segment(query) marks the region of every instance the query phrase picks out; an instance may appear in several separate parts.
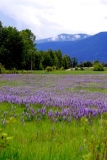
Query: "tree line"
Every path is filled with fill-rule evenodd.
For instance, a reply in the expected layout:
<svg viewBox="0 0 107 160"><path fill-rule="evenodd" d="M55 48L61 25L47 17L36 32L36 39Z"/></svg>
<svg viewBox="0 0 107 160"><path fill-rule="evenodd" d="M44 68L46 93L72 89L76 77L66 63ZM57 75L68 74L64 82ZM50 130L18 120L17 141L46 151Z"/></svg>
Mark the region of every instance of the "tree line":
<svg viewBox="0 0 107 160"><path fill-rule="evenodd" d="M32 52L36 52L35 43L34 44L36 37L31 31L32 30L27 29L25 30L19 31L14 27L8 26L10 27L3 27L2 22L0 22L0 62L6 69L10 69L14 68L19 69L27 69L28 65L29 66L31 54L31 50Z"/></svg>
<svg viewBox="0 0 107 160"><path fill-rule="evenodd" d="M14 68L20 70L24 69L27 70L41 70L46 69L47 66L54 67L52 68L58 69L62 68L64 69L73 68L77 66L82 67L91 67L92 65L92 63L88 61L89 62L86 62L78 64L78 62L77 58L74 57L70 58L66 53L63 57L61 50L53 51L50 49L47 51L38 51L36 48L36 37L32 31L28 29L22 30L23 31L19 31L14 27L9 26L7 27L2 25L2 23L0 20L0 64L6 68L7 69L12 69Z"/></svg>
<svg viewBox="0 0 107 160"><path fill-rule="evenodd" d="M31 30L27 29L20 31L19 31L14 27L8 26L10 27L3 26L1 20L0 22L0 63L7 69L14 69L12 68L21 69L19 70L23 69L30 70L28 69L38 70L42 70L46 68L47 66L56 67L54 68L59 69L62 67L65 69L69 68L72 66L74 67L78 63L76 58L75 57L71 59L67 54L63 56L61 50L56 51L52 51L50 48L48 51L38 51L36 48L36 37L32 32Z"/></svg>

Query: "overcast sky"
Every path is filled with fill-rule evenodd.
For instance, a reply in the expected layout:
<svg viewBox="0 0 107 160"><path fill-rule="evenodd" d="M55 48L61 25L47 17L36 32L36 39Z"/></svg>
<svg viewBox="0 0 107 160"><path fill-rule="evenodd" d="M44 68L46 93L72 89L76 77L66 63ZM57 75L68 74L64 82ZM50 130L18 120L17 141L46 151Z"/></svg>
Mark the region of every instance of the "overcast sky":
<svg viewBox="0 0 107 160"><path fill-rule="evenodd" d="M28 28L32 30L32 32L36 35L36 39L40 39L52 37L62 33L74 34L81 33L91 34L95 34L102 31L107 31L107 0L0 0L0 21L2 22L3 26L13 26L20 30Z"/></svg>

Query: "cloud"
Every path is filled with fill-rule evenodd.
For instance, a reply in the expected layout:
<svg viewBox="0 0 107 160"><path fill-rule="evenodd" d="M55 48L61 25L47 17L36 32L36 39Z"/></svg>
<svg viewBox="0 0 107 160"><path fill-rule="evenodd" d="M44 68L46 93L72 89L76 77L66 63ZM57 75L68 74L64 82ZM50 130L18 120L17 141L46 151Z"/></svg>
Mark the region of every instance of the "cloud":
<svg viewBox="0 0 107 160"><path fill-rule="evenodd" d="M61 33L72 33L70 34L77 33L84 33L93 34L103 30L106 30L107 26L107 22L105 18L107 14L107 11L105 3L107 2L106 0L76 0L60 0L62 1L54 0L4 0L0 0L0 17L4 25L10 25L15 26L20 30L28 28L32 30L32 32L36 35L37 39L38 39L55 36Z"/></svg>
<svg viewBox="0 0 107 160"><path fill-rule="evenodd" d="M107 5L107 0L100 0L101 3L105 5Z"/></svg>
<svg viewBox="0 0 107 160"><path fill-rule="evenodd" d="M51 4L46 5L41 3L41 0L38 4L36 1L32 0L28 1L30 0L23 1L19 0L14 1L12 0L1 0L0 6L0 10L3 16L3 13L5 18L8 16L8 18L14 21L16 25L19 30L26 28L30 28L38 37L41 37L43 33L42 28L44 28L46 30L44 27L50 27L48 26L54 27L52 26L58 25L50 20L49 21L50 15L51 15L53 11L51 5Z"/></svg>

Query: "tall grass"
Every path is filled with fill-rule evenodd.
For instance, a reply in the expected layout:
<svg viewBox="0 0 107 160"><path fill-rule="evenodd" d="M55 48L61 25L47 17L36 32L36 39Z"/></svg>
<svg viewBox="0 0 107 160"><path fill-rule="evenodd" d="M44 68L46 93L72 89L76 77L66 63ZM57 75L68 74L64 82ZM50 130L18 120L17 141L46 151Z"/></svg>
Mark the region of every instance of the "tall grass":
<svg viewBox="0 0 107 160"><path fill-rule="evenodd" d="M27 121L21 121L21 120L23 108L21 105L16 107L16 113L15 118L12 118L11 115L12 111L9 108L8 104L4 104L6 103L0 105L5 112L7 111L9 113L5 117L7 124L4 126L0 126L3 130L3 132L8 133L9 136L13 136L13 140L10 141L9 146L8 145L5 147L0 149L0 160L4 160L8 159L13 160L45 160L43 159L50 160L85 160L106 160L107 156L107 114L105 113L101 116L93 117L90 119L85 118L87 117L82 117L81 119L77 120L73 119L70 123L65 121L55 122L53 122L47 118L43 120L37 121L35 119L29 122ZM3 112L2 111L1 116L3 116Z"/></svg>

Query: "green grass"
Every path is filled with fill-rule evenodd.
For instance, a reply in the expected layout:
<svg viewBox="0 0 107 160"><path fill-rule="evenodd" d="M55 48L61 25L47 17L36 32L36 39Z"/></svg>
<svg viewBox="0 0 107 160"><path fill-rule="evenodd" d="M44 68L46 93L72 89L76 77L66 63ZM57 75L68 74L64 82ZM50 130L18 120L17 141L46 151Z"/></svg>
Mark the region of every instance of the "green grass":
<svg viewBox="0 0 107 160"><path fill-rule="evenodd" d="M1 110L0 114L2 118L3 112L4 111L8 111L8 115L4 118L8 121L7 122L6 126L0 127L2 128L4 133L8 133L8 136L13 136L13 140L10 141L9 146L0 148L0 160L7 160L5 159L12 160L97 160L95 159L102 160L106 160L106 152L105 148L107 147L107 114L105 114L101 117L99 116L96 118L92 118L91 121L85 118L86 117L81 118L81 120L77 120L73 119L71 123L63 122L56 122L58 123L53 122L46 118L46 119L39 121L34 120L30 121L31 122L25 121L21 122L21 114L24 108L20 105L12 105L5 103L1 103L0 106ZM15 119L10 118L15 109L16 117Z"/></svg>
<svg viewBox="0 0 107 160"><path fill-rule="evenodd" d="M90 93L88 92L93 93L91 92L96 93L102 93L107 94L107 89L102 88L99 86L95 86L93 87L89 86L91 87L79 86L77 87L73 87L66 89L67 91L72 92L76 92L85 91L86 93ZM91 85L91 84L90 83L90 85Z"/></svg>
<svg viewBox="0 0 107 160"><path fill-rule="evenodd" d="M76 75L83 74L83 75L86 74L107 74L107 71L97 71L87 70L79 71L81 70L75 71L77 70L65 71L67 70L62 71L58 70L59 71L53 71L48 73L53 74L76 74L74 75L78 74Z"/></svg>
<svg viewBox="0 0 107 160"><path fill-rule="evenodd" d="M107 74L107 66L106 68L105 66L104 71L93 71L92 68L86 68L83 70L71 70L73 69L69 70L54 70L50 72L48 72L45 70L32 70L32 73L31 72L30 70L25 71L27 70L18 70L17 72L21 74L103 74ZM7 70L6 69L6 73L11 73L11 71Z"/></svg>
<svg viewBox="0 0 107 160"><path fill-rule="evenodd" d="M19 85L20 83L19 81L13 81L15 82L7 80L5 81L3 80L2 82L0 79L0 86L4 86L5 83L7 85L5 86L10 86L14 87ZM25 83L23 83L23 84L24 84ZM22 83L21 83L21 84L22 84Z"/></svg>

